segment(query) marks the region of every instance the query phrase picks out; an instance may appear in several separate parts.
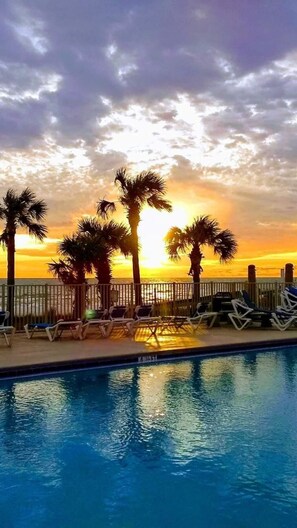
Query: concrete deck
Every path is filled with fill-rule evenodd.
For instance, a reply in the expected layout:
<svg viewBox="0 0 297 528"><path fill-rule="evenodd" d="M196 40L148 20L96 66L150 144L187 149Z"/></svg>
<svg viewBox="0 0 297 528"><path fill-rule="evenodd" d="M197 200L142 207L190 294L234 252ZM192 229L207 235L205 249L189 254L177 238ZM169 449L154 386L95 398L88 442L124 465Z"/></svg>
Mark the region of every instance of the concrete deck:
<svg viewBox="0 0 297 528"><path fill-rule="evenodd" d="M105 339L96 334L90 334L85 341L77 341L65 335L59 341L49 342L44 332L36 335L29 341L24 334L17 334L14 339L12 347L8 348L2 338L0 342L0 375L5 376L24 373L55 370L69 367L140 361L153 360L163 357L213 353L224 353L228 350L239 350L245 347L253 348L283 344L297 344L297 329L288 330L284 333L274 329L249 328L240 332L229 326L224 327L203 328L195 335L182 331L173 333L169 331L156 337L148 337L150 333L143 329L139 329L134 338L128 337L120 330L114 331L109 339Z"/></svg>

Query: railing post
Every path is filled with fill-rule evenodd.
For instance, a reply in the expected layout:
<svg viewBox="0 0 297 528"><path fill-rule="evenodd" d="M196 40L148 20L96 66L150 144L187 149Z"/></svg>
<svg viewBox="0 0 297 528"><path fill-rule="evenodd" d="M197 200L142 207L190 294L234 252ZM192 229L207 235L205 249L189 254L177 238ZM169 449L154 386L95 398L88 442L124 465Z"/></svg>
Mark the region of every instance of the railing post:
<svg viewBox="0 0 297 528"><path fill-rule="evenodd" d="M44 286L45 290L44 294L45 310L44 308L45 314L45 321L48 321L48 286L47 282Z"/></svg>
<svg viewBox="0 0 297 528"><path fill-rule="evenodd" d="M276 281L275 284L275 302L273 307L270 307L275 310L277 306L279 303L279 285Z"/></svg>
<svg viewBox="0 0 297 528"><path fill-rule="evenodd" d="M214 288L213 281L211 281L210 284L210 290L211 302L211 306L213 310L213 302L214 292Z"/></svg>
<svg viewBox="0 0 297 528"><path fill-rule="evenodd" d="M173 281L172 286L173 303L172 308L173 306L173 315L176 315L176 288L175 290L176 283L174 282Z"/></svg>
<svg viewBox="0 0 297 528"><path fill-rule="evenodd" d="M132 282L130 285L130 305L133 313L135 307L134 306L134 285Z"/></svg>
<svg viewBox="0 0 297 528"><path fill-rule="evenodd" d="M81 304L79 318L83 319L85 317L86 303L86 285L84 282L83 284L78 286L81 290Z"/></svg>
<svg viewBox="0 0 297 528"><path fill-rule="evenodd" d="M6 311L6 297L5 293L7 286L4 284L2 284L2 310L5 311Z"/></svg>

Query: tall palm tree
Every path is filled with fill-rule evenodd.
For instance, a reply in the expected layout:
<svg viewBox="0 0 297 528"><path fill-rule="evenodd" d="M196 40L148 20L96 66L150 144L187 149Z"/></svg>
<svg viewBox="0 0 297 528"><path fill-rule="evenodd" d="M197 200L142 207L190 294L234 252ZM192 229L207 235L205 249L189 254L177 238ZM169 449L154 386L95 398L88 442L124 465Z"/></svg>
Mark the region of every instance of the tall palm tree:
<svg viewBox="0 0 297 528"><path fill-rule="evenodd" d="M98 283L98 290L100 294L101 303L104 308L109 308L110 304L110 285L112 277L112 257L118 250L126 256L130 253L130 237L128 228L123 224L119 224L113 221L107 222L102 224L95 218L91 217L80 220L78 224L78 232L89 236L92 240L93 248L92 263Z"/></svg>
<svg viewBox="0 0 297 528"><path fill-rule="evenodd" d="M46 216L47 208L45 201L37 199L35 194L31 189L27 188L18 195L14 189L10 188L2 199L0 206L0 219L4 220L5 224L4 230L0 236L0 241L7 249L7 285L10 286L8 297L8 309L12 321L14 314L14 297L15 271L15 238L18 227L27 229L30 235L34 236L41 241L44 239L47 233L47 227L41 223Z"/></svg>
<svg viewBox="0 0 297 528"><path fill-rule="evenodd" d="M92 269L93 243L88 235L74 233L76 234L65 236L59 245L58 249L58 253L62 257L57 261L53 260L53 262L48 265L51 272L65 284L73 287L75 292L74 311L74 317L81 317L85 310L86 297L84 293L86 289L82 287L87 284L86 275L87 273L91 273Z"/></svg>
<svg viewBox="0 0 297 528"><path fill-rule="evenodd" d="M144 206L147 205L158 210L172 211L172 207L170 202L164 199L166 191L166 187L164 179L153 171L144 171L134 177L128 176L126 168L121 168L116 173L115 184L119 186L119 202L125 209L130 228L131 238L131 247L133 271L133 280L135 285L140 285L139 248L138 228L141 218L141 212ZM115 202L111 202L103 199L98 202L97 213L105 219L109 212L114 212L116 208ZM139 286L136 291L136 303L140 301Z"/></svg>
<svg viewBox="0 0 297 528"><path fill-rule="evenodd" d="M18 227L26 228L30 235L34 236L42 242L47 233L47 229L45 225L40 223L45 217L47 210L47 206L45 201L36 199L35 193L28 188L18 194L12 189L8 189L7 193L2 199L2 203L0 206L0 219L5 220L5 227L0 237L0 241L7 247L7 285L14 285L15 281L15 237Z"/></svg>
<svg viewBox="0 0 297 528"><path fill-rule="evenodd" d="M202 216L194 219L193 223L183 229L176 227L172 227L167 234L165 238L166 246L169 256L173 260L179 260L182 254L188 254L191 264L189 274L193 277L193 281L196 285L200 283L200 275L203 270L201 264L202 260L204 256L202 251L204 246L208 246L212 248L215 255L218 255L220 262L225 263L233 259L237 250L237 243L233 234L229 229L221 230L218 221L207 216ZM199 288L197 286L195 296L199 297Z"/></svg>

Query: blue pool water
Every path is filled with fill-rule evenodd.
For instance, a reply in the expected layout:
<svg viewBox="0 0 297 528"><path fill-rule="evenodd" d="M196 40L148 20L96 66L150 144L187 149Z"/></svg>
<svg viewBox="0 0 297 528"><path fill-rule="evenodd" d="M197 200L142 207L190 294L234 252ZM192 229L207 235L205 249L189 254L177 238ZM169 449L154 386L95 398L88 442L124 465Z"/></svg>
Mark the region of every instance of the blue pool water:
<svg viewBox="0 0 297 528"><path fill-rule="evenodd" d="M191 360L104 371L94 370L19 381L0 382L0 528L101 528L175 528L192 527L209 528L292 527L297 525L297 348L283 349L213 358Z"/></svg>

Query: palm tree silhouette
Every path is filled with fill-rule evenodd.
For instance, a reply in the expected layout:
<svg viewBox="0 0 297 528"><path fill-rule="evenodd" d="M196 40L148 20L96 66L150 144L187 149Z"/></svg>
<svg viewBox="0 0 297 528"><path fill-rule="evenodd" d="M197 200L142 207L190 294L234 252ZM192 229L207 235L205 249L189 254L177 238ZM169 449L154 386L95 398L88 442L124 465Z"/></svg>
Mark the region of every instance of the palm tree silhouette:
<svg viewBox="0 0 297 528"><path fill-rule="evenodd" d="M11 322L13 320L14 312L14 297L15 271L15 237L18 228L26 228L31 235L42 241L45 237L47 233L47 227L40 222L44 220L47 210L47 206L45 201L37 199L35 194L31 189L27 188L18 195L14 189L10 188L2 199L2 204L0 204L0 219L5 220L5 227L0 237L0 241L7 249L7 285L10 286L8 296L8 310L10 313Z"/></svg>
<svg viewBox="0 0 297 528"><path fill-rule="evenodd" d="M191 264L189 273L193 278L194 284L199 284L201 272L203 271L201 264L204 257L202 250L204 246L208 246L212 248L215 255L218 255L220 262L225 263L233 259L237 250L237 243L233 234L229 229L221 230L218 221L207 216L202 216L194 219L193 223L183 229L176 227L171 227L165 238L166 246L169 256L173 260L179 260L182 254L188 254ZM199 288L196 288L195 297L199 297Z"/></svg>
<svg viewBox="0 0 297 528"><path fill-rule="evenodd" d="M90 237L86 235L75 233L69 236L65 236L59 245L58 250L58 254L62 257L57 261L53 260L48 266L51 273L65 284L73 288L75 292L74 309L74 317L81 317L85 310L86 298L86 289L82 286L87 284L86 274L91 273L92 269L93 246Z"/></svg>
<svg viewBox="0 0 297 528"><path fill-rule="evenodd" d="M131 241L131 248L133 271L133 280L136 287L135 293L137 305L141 301L140 296L140 279L138 227L141 219L140 215L142 210L145 205L160 210L172 211L172 207L170 202L164 199L166 191L166 187L164 179L153 171L143 171L135 177L128 176L126 168L121 168L116 172L116 176L114 181L119 187L119 201L126 211L127 219L130 227ZM104 199L98 201L97 213L105 219L109 212L114 212L116 208L115 202L111 202Z"/></svg>
<svg viewBox="0 0 297 528"><path fill-rule="evenodd" d="M109 308L110 304L110 285L112 277L112 258L117 250L126 256L130 254L131 240L128 228L124 224L111 221L104 223L100 223L96 218L90 217L81 219L78 224L78 232L89 236L93 246L92 263L98 283L98 288L100 295L101 303L104 308Z"/></svg>

